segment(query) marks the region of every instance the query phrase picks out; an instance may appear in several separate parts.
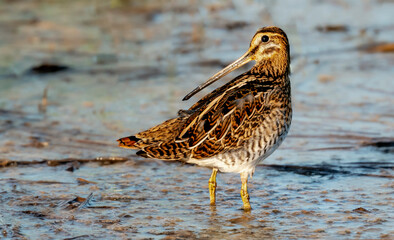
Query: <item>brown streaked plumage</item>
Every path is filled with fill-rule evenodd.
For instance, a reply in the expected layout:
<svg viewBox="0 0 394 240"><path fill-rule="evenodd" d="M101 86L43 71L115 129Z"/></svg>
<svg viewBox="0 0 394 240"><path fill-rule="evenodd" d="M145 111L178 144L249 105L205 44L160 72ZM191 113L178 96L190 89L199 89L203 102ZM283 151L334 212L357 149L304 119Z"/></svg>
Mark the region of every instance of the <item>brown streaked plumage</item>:
<svg viewBox="0 0 394 240"><path fill-rule="evenodd" d="M176 160L212 168L213 172L209 182L211 205L215 205L216 179L216 172L236 172L241 174L242 185L241 192L244 208L247 212L251 209L247 189L247 183L248 175L253 175L256 165L271 154L280 144L286 136L290 126L292 113L289 75L290 71L290 55L288 39L284 31L276 27L265 27L258 30L252 39L249 50L237 60L213 76L186 96L183 100L188 100L193 95L230 72L252 60L256 62L252 68L204 97L187 110L180 110L177 117L166 121L159 125L135 135L119 139L119 146L139 150L137 154L146 157L167 160Z"/></svg>

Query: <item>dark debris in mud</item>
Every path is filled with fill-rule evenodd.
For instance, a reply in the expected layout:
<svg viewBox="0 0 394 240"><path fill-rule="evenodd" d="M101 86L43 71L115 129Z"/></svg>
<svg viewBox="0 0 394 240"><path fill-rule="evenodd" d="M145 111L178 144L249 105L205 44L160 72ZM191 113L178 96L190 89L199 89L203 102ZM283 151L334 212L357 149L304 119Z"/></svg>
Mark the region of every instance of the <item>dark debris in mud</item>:
<svg viewBox="0 0 394 240"><path fill-rule="evenodd" d="M131 158L123 157L96 157L98 158L90 159L82 159L72 158L62 159L42 160L22 161L18 161L6 159L0 159L0 166L3 167L14 167L26 165L30 165L45 164L49 166L55 166L68 164L71 166L66 169L66 170L71 172L79 168L79 164L84 163L92 162L96 162L100 164L101 165L108 165L123 162L131 160L129 159Z"/></svg>
<svg viewBox="0 0 394 240"><path fill-rule="evenodd" d="M78 196L69 200L67 200L60 202L57 206L57 208L70 210L72 209L76 209L80 210L89 206L93 197L93 193L90 193L86 198Z"/></svg>
<svg viewBox="0 0 394 240"><path fill-rule="evenodd" d="M246 28L245 27L251 24L248 23L243 21L236 21L234 22L226 23L225 28L230 31L238 29Z"/></svg>
<svg viewBox="0 0 394 240"><path fill-rule="evenodd" d="M277 165L273 164L271 165L263 164L264 167L272 168L276 170L281 171L291 172L302 175L311 176L316 176L316 175L320 176L349 175L358 176L375 177L390 178L394 178L394 175L384 174L357 173L356 169L383 169L394 170L394 163L380 162L382 163L376 162L371 163L361 162L357 162L355 163L348 163L345 165L335 166L326 164L313 166L307 166L285 165Z"/></svg>
<svg viewBox="0 0 394 240"><path fill-rule="evenodd" d="M344 25L327 25L325 26L320 26L316 27L317 30L321 32L347 32L349 29L349 27Z"/></svg>
<svg viewBox="0 0 394 240"><path fill-rule="evenodd" d="M27 73L28 74L49 74L61 72L65 71L70 70L70 67L65 65L60 64L48 63L42 63L42 64L35 66L31 67L30 71L29 69Z"/></svg>
<svg viewBox="0 0 394 240"><path fill-rule="evenodd" d="M370 53L394 53L394 43L392 42L382 42L380 43L375 43L363 45L358 48L360 50Z"/></svg>

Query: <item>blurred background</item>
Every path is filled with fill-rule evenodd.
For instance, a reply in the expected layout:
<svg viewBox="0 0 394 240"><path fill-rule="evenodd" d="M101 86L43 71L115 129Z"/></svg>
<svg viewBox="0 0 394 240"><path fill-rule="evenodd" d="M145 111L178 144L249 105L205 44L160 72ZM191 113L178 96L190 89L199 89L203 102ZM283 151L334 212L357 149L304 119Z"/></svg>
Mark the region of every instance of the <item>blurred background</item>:
<svg viewBox="0 0 394 240"><path fill-rule="evenodd" d="M4 237L61 238L80 236L93 239L98 236L125 238L252 238L264 236L270 238L331 238L339 236L354 238L393 238L393 202L394 104L394 2L389 0L271 1L236 0L230 1L142 1L122 0L96 1L4 0L0 2L0 161L2 165L0 179L4 188L0 201L4 207L0 216L0 224ZM279 26L287 33L291 46L292 89L294 114L290 134L282 146L257 169L251 184L252 215L246 215L237 209L241 206L238 194L240 181L237 174L219 175L218 209L208 210L207 182L211 171L193 166L140 159L132 151L118 148L115 140L146 129L174 116L179 109L186 109L205 94L250 68L250 64L238 70L186 102L180 100L191 90L244 53L257 29L269 25ZM58 208L57 202L70 200L75 196L87 197L92 191L96 203L80 211Z"/></svg>

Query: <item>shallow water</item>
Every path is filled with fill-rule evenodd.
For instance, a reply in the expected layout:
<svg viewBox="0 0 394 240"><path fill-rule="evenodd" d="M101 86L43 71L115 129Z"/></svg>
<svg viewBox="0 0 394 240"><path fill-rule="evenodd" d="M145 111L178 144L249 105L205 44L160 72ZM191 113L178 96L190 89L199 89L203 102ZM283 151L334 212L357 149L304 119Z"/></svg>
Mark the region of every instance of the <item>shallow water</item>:
<svg viewBox="0 0 394 240"><path fill-rule="evenodd" d="M206 1L174 2L167 4L155 1L134 2L130 1L79 2L70 4L41 1L0 3L0 102L0 160L4 168L0 168L1 196L0 226L4 238L31 239L55 238L62 239L77 237L81 239L142 239L146 238L191 239L318 238L393 238L393 157L394 115L393 48L375 48L382 43L393 44L394 34L393 16L394 5L388 1L327 1L323 2L307 1L239 1L212 3ZM139 158L131 151L116 147L115 139L141 131L175 115L178 109L186 109L200 97L250 67L245 67L186 102L181 101L184 95L228 63L239 57L246 49L257 28L272 24L280 26L288 33L292 52L292 83L294 114L290 134L281 147L259 167L249 185L253 210L250 214L241 211L240 180L238 174L218 174L217 207L210 208L207 184L211 170L188 165ZM50 64L69 67L64 71L43 74L43 62L50 71ZM91 192L94 196L85 207L80 205ZM45 90L47 105L42 103Z"/></svg>
<svg viewBox="0 0 394 240"><path fill-rule="evenodd" d="M218 206L210 209L206 181L209 177L209 170L181 164L164 164L152 161L141 164L139 159L128 163L102 167L90 163L72 173L65 171L63 167L37 167L26 169L22 167L2 172L2 185L7 187L3 190L2 199L8 206L2 214L3 228L10 234L21 234L33 239L39 238L87 235L87 238L117 238L122 237L137 238L170 236L184 238L228 238L233 239L241 237L251 239L264 236L275 238L322 238L341 235L354 237L369 238L383 237L390 233L392 205L386 204L392 200L392 184L383 178L334 174L309 176L295 174L291 172L260 168L250 184L252 213L244 213L240 208L242 203L239 197L240 180L232 174L221 174L218 178ZM90 207L82 209L65 209L57 207L60 202L71 199L76 196L87 197L92 191L93 197ZM79 184L75 180L78 176L97 183ZM37 178L44 182L37 183Z"/></svg>

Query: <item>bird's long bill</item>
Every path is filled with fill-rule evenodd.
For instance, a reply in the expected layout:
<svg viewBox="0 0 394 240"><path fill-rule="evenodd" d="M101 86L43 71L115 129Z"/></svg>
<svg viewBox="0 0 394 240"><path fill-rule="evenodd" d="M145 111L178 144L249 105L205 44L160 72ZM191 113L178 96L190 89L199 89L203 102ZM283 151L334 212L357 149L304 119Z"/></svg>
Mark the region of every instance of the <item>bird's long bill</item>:
<svg viewBox="0 0 394 240"><path fill-rule="evenodd" d="M238 59L211 77L204 83L203 83L196 88L184 97L183 100L184 101L189 99L194 95L206 87L215 82L229 73L238 68L251 61L252 59L252 54L248 51Z"/></svg>

